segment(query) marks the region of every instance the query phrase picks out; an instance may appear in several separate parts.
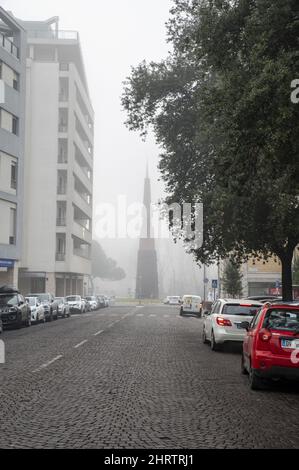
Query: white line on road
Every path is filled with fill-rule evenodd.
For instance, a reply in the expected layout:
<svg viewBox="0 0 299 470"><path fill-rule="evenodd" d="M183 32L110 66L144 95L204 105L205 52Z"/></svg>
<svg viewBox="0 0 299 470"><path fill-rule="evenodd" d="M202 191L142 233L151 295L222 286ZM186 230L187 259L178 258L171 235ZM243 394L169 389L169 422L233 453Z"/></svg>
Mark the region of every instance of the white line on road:
<svg viewBox="0 0 299 470"><path fill-rule="evenodd" d="M138 317L142 317L145 315L143 313L139 313L135 315Z"/></svg>
<svg viewBox="0 0 299 470"><path fill-rule="evenodd" d="M78 348L84 344L88 342L88 340L85 340L79 343L75 346L74 347L74 348Z"/></svg>
<svg viewBox="0 0 299 470"><path fill-rule="evenodd" d="M104 332L104 330L102 330L98 331L98 332L93 335L96 336L97 336Z"/></svg>
<svg viewBox="0 0 299 470"><path fill-rule="evenodd" d="M164 317L165 318L169 318L169 315L165 314Z"/></svg>
<svg viewBox="0 0 299 470"><path fill-rule="evenodd" d="M156 317L158 315L154 314L150 314L149 317Z"/></svg>
<svg viewBox="0 0 299 470"><path fill-rule="evenodd" d="M33 371L33 373L34 373L38 372L52 364L58 360L63 357L63 355L59 355L50 361L42 365L38 368Z"/></svg>

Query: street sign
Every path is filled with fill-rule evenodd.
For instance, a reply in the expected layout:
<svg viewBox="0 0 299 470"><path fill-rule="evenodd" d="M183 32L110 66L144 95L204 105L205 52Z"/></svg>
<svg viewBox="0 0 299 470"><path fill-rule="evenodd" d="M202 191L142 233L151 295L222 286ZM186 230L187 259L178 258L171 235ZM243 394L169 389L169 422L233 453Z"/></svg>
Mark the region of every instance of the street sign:
<svg viewBox="0 0 299 470"><path fill-rule="evenodd" d="M14 262L15 261L11 260L0 259L0 267L5 268L10 268L14 267Z"/></svg>
<svg viewBox="0 0 299 470"><path fill-rule="evenodd" d="M216 279L217 280L212 280L212 287L213 289L217 289L218 287L218 280Z"/></svg>

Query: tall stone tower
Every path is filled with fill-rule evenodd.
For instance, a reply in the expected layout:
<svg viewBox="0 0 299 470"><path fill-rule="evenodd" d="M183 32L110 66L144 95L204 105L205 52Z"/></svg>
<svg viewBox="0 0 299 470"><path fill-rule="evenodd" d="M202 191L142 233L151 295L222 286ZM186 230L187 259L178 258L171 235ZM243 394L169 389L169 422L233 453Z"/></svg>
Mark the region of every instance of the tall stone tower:
<svg viewBox="0 0 299 470"><path fill-rule="evenodd" d="M159 298L158 280L157 257L155 246L154 238L151 237L151 189L150 180L147 167L145 180L144 181L144 195L143 202L146 209L146 220L143 221L146 223L146 230L143 230L143 238L140 238L137 263L136 292L136 298L143 299L147 298L150 299L155 299Z"/></svg>

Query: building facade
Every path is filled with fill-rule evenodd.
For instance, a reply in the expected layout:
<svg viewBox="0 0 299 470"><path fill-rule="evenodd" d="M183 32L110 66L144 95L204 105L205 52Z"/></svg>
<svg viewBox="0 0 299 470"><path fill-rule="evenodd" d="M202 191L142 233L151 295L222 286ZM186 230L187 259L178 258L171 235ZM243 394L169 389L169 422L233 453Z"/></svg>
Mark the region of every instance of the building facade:
<svg viewBox="0 0 299 470"><path fill-rule="evenodd" d="M25 128L25 74L26 52L26 34L23 28L13 17L0 7L0 222L0 284L9 284L17 287L18 279L18 267L22 248L23 204L24 146Z"/></svg>
<svg viewBox="0 0 299 470"><path fill-rule="evenodd" d="M21 22L27 33L26 101L25 189L23 253L19 273L19 288L23 293L48 291L60 296L72 294L86 295L88 288L88 280L91 272L93 166L93 150L94 114L88 90L78 33L71 31L60 31L57 16L46 21L38 22Z"/></svg>

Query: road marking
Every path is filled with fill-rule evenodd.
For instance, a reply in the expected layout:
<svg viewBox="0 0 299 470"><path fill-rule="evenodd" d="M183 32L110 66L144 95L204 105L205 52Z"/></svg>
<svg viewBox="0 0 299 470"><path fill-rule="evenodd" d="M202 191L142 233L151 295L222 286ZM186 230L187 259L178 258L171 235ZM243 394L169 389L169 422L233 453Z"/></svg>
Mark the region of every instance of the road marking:
<svg viewBox="0 0 299 470"><path fill-rule="evenodd" d="M139 313L135 315L138 317L142 317L145 315L143 313Z"/></svg>
<svg viewBox="0 0 299 470"><path fill-rule="evenodd" d="M93 335L96 336L97 336L104 332L104 330L102 330L98 331L98 332Z"/></svg>
<svg viewBox="0 0 299 470"><path fill-rule="evenodd" d="M166 314L165 313L164 318L169 318L169 316L170 315Z"/></svg>
<svg viewBox="0 0 299 470"><path fill-rule="evenodd" d="M53 359L52 360L47 362L48 363L45 363L38 368L33 371L33 373L35 373L41 371L43 369L44 369L52 364L58 360L63 357L63 355L59 355Z"/></svg>
<svg viewBox="0 0 299 470"><path fill-rule="evenodd" d="M158 315L154 314L150 314L149 317L156 317Z"/></svg>
<svg viewBox="0 0 299 470"><path fill-rule="evenodd" d="M74 347L74 348L78 348L84 344L87 343L88 340L85 340L79 343L75 346Z"/></svg>

